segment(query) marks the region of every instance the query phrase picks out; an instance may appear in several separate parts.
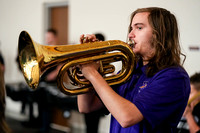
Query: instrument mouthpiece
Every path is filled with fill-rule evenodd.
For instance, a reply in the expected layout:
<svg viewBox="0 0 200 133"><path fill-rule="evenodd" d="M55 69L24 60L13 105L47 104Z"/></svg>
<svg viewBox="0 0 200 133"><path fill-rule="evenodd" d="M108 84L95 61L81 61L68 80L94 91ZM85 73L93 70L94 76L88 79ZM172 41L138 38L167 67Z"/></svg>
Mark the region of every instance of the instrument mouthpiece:
<svg viewBox="0 0 200 133"><path fill-rule="evenodd" d="M135 43L134 40L128 39L130 40L126 43L132 48L134 48Z"/></svg>

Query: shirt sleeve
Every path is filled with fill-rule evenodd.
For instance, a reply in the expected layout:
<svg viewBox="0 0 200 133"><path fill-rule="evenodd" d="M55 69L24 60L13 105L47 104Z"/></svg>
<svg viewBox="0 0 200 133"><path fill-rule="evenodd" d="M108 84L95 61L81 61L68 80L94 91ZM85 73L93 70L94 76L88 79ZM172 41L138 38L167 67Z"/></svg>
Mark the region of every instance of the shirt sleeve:
<svg viewBox="0 0 200 133"><path fill-rule="evenodd" d="M153 128L156 126L163 124L167 124L172 122L176 125L181 117L185 108L189 96L190 90L189 78L187 74L184 70L170 69L166 69L157 73L152 79L146 88L141 91L133 101L133 102L141 112L146 120L151 124Z"/></svg>

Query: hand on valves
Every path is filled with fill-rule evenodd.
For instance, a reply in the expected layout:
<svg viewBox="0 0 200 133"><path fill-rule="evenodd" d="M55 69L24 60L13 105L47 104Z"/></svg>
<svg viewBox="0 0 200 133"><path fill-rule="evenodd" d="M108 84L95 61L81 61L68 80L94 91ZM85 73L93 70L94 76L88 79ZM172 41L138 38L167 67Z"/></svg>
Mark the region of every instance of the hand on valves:
<svg viewBox="0 0 200 133"><path fill-rule="evenodd" d="M80 41L81 45L83 43L93 42L98 41L95 35L93 34L87 34L86 37L83 33L80 37Z"/></svg>
<svg viewBox="0 0 200 133"><path fill-rule="evenodd" d="M98 73L98 69L100 65L99 61L95 62L93 62L84 64L80 64L79 67L82 72L82 73L86 79L90 80L91 78L92 80L92 75L96 73L97 71ZM93 34L87 34L86 37L83 33L80 37L80 41L81 45L83 43L93 42L98 41L95 35Z"/></svg>

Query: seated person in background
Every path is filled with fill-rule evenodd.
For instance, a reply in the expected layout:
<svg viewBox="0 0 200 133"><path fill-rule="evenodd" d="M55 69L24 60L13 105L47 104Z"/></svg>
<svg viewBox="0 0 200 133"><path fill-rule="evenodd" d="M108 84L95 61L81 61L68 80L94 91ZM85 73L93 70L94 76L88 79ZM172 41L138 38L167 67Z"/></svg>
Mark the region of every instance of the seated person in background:
<svg viewBox="0 0 200 133"><path fill-rule="evenodd" d="M76 97L71 97L67 96L58 90L56 82L58 73L61 67L62 67L62 63L58 65L53 67L44 72L40 79L40 83L34 94L37 102L38 104L38 110L39 114L38 119L41 123L42 121L40 132L43 133L48 133L50 130L50 124L52 121L52 117L54 112L55 114L54 109L55 107L65 111L74 109L77 110L77 102ZM45 43L48 45L58 45L57 42L57 31L53 29L48 29L45 35Z"/></svg>
<svg viewBox="0 0 200 133"><path fill-rule="evenodd" d="M200 133L200 73L196 73L190 77L190 79L191 91L189 100L190 104L188 105L187 106L183 115L183 117L180 122L178 126L178 133Z"/></svg>
<svg viewBox="0 0 200 133"><path fill-rule="evenodd" d="M0 52L0 133L10 133L10 130L6 122L5 117L5 107L6 105L5 100L6 94L4 80L4 69L5 71L4 61L2 56Z"/></svg>
<svg viewBox="0 0 200 133"><path fill-rule="evenodd" d="M50 124L52 117L52 107L53 109L52 103L53 101L51 93L48 90L48 86L55 86L56 89L56 79L59 69L59 67L55 66L51 68L44 72L40 79L40 83L34 94L37 99L36 100L38 104L38 119L40 123L41 121L41 125L40 132L43 133L48 133L50 128ZM48 29L46 33L45 34L45 44L48 45L57 45L57 31L54 29Z"/></svg>

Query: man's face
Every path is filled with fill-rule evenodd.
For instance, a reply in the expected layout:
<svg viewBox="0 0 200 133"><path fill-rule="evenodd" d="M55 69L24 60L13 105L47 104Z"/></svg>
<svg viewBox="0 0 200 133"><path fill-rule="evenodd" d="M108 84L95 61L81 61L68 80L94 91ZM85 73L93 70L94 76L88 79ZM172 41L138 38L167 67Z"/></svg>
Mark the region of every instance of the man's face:
<svg viewBox="0 0 200 133"><path fill-rule="evenodd" d="M133 17L131 25L131 30L128 36L129 38L135 42L135 47L134 45L133 51L134 53L139 55L144 59L142 60L147 60L153 56L155 52L155 48L152 47L152 28L149 23L148 21L148 17L149 13L147 12L141 12L143 13L138 13Z"/></svg>
<svg viewBox="0 0 200 133"><path fill-rule="evenodd" d="M47 32L45 36L45 43L49 45L57 45L55 44L56 42L56 36L51 32Z"/></svg>

